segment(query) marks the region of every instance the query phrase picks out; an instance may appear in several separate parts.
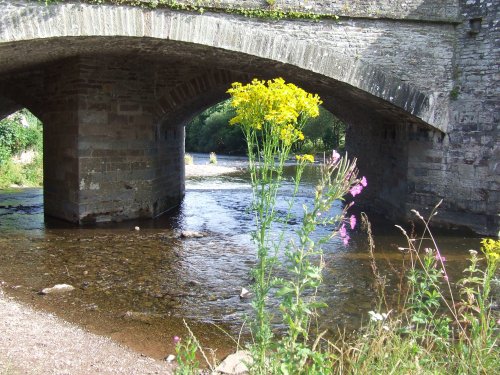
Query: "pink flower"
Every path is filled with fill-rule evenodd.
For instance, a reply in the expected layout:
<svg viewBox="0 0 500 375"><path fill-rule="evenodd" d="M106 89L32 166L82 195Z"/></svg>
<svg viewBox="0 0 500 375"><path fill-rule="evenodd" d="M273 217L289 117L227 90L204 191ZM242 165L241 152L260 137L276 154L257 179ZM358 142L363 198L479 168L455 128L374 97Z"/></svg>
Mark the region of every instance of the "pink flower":
<svg viewBox="0 0 500 375"><path fill-rule="evenodd" d="M343 239L343 243L346 247L348 244L350 239L349 235L346 235Z"/></svg>
<svg viewBox="0 0 500 375"><path fill-rule="evenodd" d="M336 164L340 158L340 154L335 150L333 150L332 153L331 162L332 164Z"/></svg>
<svg viewBox="0 0 500 375"><path fill-rule="evenodd" d="M176 336L174 336L173 339L174 344L177 345L180 341L181 340L180 337Z"/></svg>
<svg viewBox="0 0 500 375"><path fill-rule="evenodd" d="M350 239L350 237L347 233L347 231L345 225L346 224L342 224L341 229L340 227L339 233L341 237L344 244L344 245L348 246L347 245Z"/></svg>
<svg viewBox="0 0 500 375"><path fill-rule="evenodd" d="M440 261L444 263L446 260L446 258L442 256L440 256L442 255L438 252L437 251L435 257L436 261Z"/></svg>
<svg viewBox="0 0 500 375"><path fill-rule="evenodd" d="M343 223L339 231L340 236L343 238L347 236L347 231L345 227L345 223L344 225Z"/></svg>
<svg viewBox="0 0 500 375"><path fill-rule="evenodd" d="M360 182L360 184L364 187L368 186L367 185L367 180L365 176L363 176Z"/></svg>
<svg viewBox="0 0 500 375"><path fill-rule="evenodd" d="M356 225L357 220L356 219L355 215L351 215L350 220L350 225L351 229L354 229Z"/></svg>
<svg viewBox="0 0 500 375"><path fill-rule="evenodd" d="M349 190L349 191L352 196L354 197L362 192L363 188L363 186L359 184L358 184L354 186Z"/></svg>

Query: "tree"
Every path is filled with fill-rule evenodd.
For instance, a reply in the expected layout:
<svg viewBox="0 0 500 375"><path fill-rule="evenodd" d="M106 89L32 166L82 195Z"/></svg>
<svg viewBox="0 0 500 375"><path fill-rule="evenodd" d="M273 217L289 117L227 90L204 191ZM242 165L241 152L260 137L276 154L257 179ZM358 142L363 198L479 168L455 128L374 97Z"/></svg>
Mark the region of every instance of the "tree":
<svg viewBox="0 0 500 375"><path fill-rule="evenodd" d="M204 111L194 118L186 127L186 151L193 152L213 152L229 154L244 154L246 147L244 138L240 129L228 126L229 121L234 115L234 111L230 106L228 101L224 101Z"/></svg>

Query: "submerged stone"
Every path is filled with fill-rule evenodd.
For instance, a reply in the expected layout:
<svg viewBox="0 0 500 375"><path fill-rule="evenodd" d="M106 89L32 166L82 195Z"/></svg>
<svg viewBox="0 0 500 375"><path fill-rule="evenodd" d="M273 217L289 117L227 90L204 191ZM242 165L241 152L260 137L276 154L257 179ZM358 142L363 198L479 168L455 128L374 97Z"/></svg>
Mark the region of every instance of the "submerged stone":
<svg viewBox="0 0 500 375"><path fill-rule="evenodd" d="M43 295L56 293L60 293L69 292L75 289L72 285L66 284L57 284L50 288L45 288L40 291L39 294Z"/></svg>
<svg viewBox="0 0 500 375"><path fill-rule="evenodd" d="M206 234L202 232L195 231L191 231L185 230L186 231L182 231L180 237L183 238L201 238L206 236Z"/></svg>

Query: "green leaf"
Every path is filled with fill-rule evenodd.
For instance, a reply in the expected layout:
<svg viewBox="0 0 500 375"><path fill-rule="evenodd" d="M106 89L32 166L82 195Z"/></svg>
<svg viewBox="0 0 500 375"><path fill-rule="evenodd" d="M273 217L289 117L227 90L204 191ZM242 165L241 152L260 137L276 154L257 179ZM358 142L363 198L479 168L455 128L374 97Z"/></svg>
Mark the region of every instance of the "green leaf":
<svg viewBox="0 0 500 375"><path fill-rule="evenodd" d="M278 290L276 294L278 296L283 296L294 293L294 289L288 286L284 286Z"/></svg>

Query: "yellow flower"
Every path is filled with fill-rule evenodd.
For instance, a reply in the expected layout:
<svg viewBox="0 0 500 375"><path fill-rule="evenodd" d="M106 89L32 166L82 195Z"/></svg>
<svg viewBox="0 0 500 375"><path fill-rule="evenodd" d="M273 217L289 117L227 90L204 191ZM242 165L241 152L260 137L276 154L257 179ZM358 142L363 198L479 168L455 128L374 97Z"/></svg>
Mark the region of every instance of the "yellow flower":
<svg viewBox="0 0 500 375"><path fill-rule="evenodd" d="M485 255L488 259L494 263L495 263L500 260L500 240L487 239L483 239L481 242L482 246L482 250Z"/></svg>
<svg viewBox="0 0 500 375"><path fill-rule="evenodd" d="M296 155L296 157L297 161L302 162L302 161L305 162L314 163L314 156L309 154L306 154L302 155Z"/></svg>
<svg viewBox="0 0 500 375"><path fill-rule="evenodd" d="M244 128L258 130L262 130L265 122L272 127L271 134L288 146L299 140L303 140L304 136L301 130L302 125L307 118L319 116L319 106L322 102L316 94L310 94L294 85L286 82L281 77L267 82L255 79L249 84L245 85L236 81L227 92L231 95L231 105L236 109L236 116L229 121L231 125L238 124Z"/></svg>

